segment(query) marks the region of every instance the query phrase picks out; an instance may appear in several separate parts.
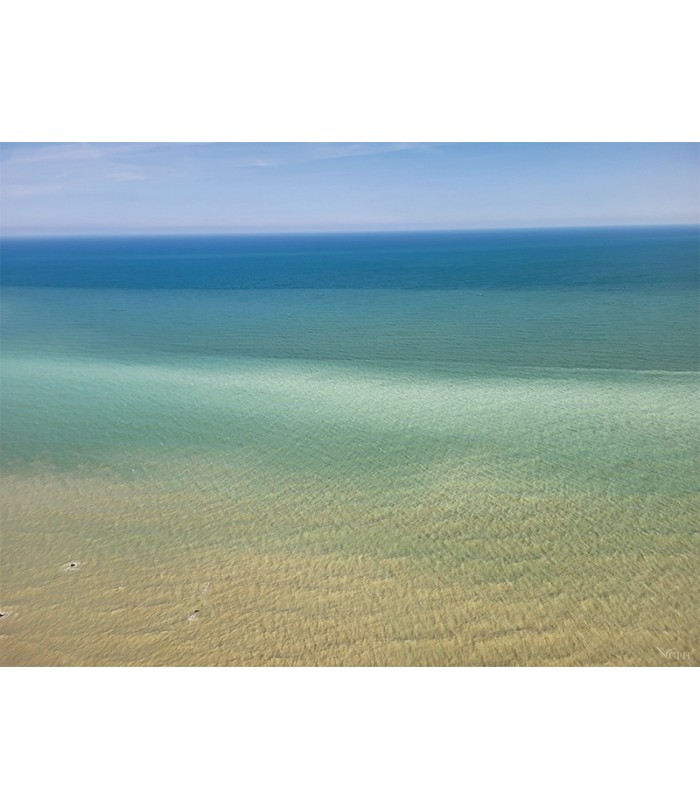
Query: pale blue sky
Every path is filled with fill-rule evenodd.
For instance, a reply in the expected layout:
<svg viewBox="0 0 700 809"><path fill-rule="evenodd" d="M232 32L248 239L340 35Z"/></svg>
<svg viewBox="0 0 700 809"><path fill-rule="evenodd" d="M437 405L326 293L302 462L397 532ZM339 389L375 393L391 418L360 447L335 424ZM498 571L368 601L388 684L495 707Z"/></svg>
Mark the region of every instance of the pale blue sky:
<svg viewBox="0 0 700 809"><path fill-rule="evenodd" d="M443 229L610 225L687 224L700 222L699 146L691 143L553 143L223 143L197 144L179 143L33 144L3 144L0 153L0 220L3 235L23 235L184 232L192 233Z"/></svg>

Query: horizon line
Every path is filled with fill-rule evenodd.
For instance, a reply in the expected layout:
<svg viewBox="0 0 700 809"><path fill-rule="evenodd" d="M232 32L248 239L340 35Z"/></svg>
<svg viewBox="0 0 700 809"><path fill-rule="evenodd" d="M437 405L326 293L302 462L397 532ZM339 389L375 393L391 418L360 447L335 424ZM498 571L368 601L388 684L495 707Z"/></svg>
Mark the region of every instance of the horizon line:
<svg viewBox="0 0 700 809"><path fill-rule="evenodd" d="M26 239L117 238L198 237L313 236L374 235L398 234L463 233L562 230L643 229L660 228L700 228L700 222L689 223L610 224L561 225L464 227L460 228L414 228L338 230L298 230L192 231L186 230L114 231L57 233L17 233L3 234L0 229L0 240Z"/></svg>

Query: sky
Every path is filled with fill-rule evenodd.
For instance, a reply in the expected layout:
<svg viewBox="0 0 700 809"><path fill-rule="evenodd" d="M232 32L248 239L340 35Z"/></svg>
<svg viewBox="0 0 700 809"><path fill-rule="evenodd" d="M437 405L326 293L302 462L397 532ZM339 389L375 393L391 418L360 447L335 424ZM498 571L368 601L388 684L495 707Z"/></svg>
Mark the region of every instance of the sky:
<svg viewBox="0 0 700 809"><path fill-rule="evenodd" d="M5 236L176 233L228 233L420 230L678 224L697 224L700 220L700 146L691 143L3 143L0 148L0 233Z"/></svg>

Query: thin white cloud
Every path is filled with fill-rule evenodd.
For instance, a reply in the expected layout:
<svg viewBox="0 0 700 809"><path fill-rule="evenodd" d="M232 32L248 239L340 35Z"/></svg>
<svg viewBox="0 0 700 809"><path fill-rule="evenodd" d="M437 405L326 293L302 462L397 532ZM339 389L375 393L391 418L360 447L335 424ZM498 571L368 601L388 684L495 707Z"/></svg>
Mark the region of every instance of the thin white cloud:
<svg viewBox="0 0 700 809"><path fill-rule="evenodd" d="M5 199L19 200L25 198L40 197L59 192L66 194L91 192L100 187L107 189L117 183L131 183L145 180L145 175L133 161L136 151L142 149L142 145L132 144L78 144L2 144L0 167L0 192Z"/></svg>
<svg viewBox="0 0 700 809"><path fill-rule="evenodd" d="M273 165L280 165L299 164L324 161L343 160L424 148L424 144L418 143L302 143L298 144L291 144L292 148L291 152L276 160L271 161Z"/></svg>
<svg viewBox="0 0 700 809"><path fill-rule="evenodd" d="M41 163L55 163L62 164L80 162L91 162L99 160L108 160L134 151L142 147L137 144L94 144L86 143L64 144L34 144L5 144L0 152L0 162L4 169L11 166L17 166Z"/></svg>
<svg viewBox="0 0 700 809"><path fill-rule="evenodd" d="M2 196L11 199L16 199L25 198L48 195L59 191L64 187L60 184L33 184L31 185L1 185L0 189Z"/></svg>
<svg viewBox="0 0 700 809"><path fill-rule="evenodd" d="M127 171L119 171L113 172L107 175L107 178L119 182L126 182L141 181L145 179L145 175L132 171L125 170Z"/></svg>

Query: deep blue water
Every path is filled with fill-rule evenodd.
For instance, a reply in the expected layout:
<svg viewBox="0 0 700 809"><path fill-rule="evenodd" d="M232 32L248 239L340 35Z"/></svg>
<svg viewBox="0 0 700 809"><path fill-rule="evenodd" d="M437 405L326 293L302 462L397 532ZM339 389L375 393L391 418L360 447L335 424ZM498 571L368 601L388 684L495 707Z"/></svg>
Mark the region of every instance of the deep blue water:
<svg viewBox="0 0 700 809"><path fill-rule="evenodd" d="M295 288L342 289L422 289L596 287L625 290L635 286L698 289L699 230L695 227L676 227L524 230L503 231L250 236L211 236L7 239L0 244L1 284L7 286L160 289L291 289Z"/></svg>

